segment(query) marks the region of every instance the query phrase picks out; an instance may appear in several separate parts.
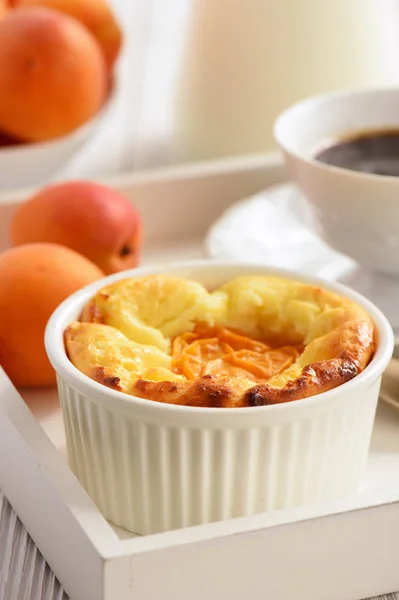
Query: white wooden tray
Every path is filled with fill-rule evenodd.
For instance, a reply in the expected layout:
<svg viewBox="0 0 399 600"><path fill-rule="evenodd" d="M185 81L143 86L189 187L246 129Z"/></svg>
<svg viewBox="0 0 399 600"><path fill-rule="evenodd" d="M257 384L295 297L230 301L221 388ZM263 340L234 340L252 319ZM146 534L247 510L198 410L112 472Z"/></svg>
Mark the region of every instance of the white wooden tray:
<svg viewBox="0 0 399 600"><path fill-rule="evenodd" d="M399 545L399 414L387 406L379 406L366 479L361 493L340 502L303 509L289 510L144 537L135 537L108 524L92 503L68 467L62 419L55 390L22 391L25 401L0 369L0 488L9 500L68 594L75 600L200 600L204 598L238 600L242 598L284 600L292 596L299 600L354 600L399 589L398 549ZM147 238L144 262L201 256L203 237L209 225L232 202L284 179L284 171L275 157L259 157L251 159L201 165L182 170L172 170L133 177L127 176L109 182L130 196L141 211L147 228ZM7 222L22 194L0 197L0 221L4 247Z"/></svg>

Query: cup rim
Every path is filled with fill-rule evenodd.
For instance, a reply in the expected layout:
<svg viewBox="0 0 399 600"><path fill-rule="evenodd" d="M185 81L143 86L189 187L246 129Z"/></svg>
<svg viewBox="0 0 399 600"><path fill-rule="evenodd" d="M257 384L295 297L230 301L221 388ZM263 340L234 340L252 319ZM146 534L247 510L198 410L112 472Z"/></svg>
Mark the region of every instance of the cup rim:
<svg viewBox="0 0 399 600"><path fill-rule="evenodd" d="M353 179L388 183L392 185L393 183L398 184L399 177L391 175L385 175L356 171L318 161L313 156L309 156L304 152L293 149L286 141L285 137L282 132L286 119L291 118L293 113L298 112L307 107L326 101L334 101L347 98L354 98L362 96L378 96L388 94L397 94L399 103L399 86L390 86L363 87L351 89L342 89L311 96L301 100L289 106L278 115L273 125L273 134L274 138L281 149L288 154L313 167L333 173L344 175Z"/></svg>
<svg viewBox="0 0 399 600"><path fill-rule="evenodd" d="M161 414L217 416L240 419L244 417L280 413L285 410L295 411L337 401L358 388L371 385L382 375L392 356L394 344L394 334L386 317L374 304L357 292L339 283L327 281L321 278L304 275L287 269L270 267L252 263L221 260L194 259L126 270L107 276L84 287L64 300L55 310L48 321L45 332L45 346L48 357L57 374L73 388L94 402L110 408L114 406L126 411L138 408L148 417L152 415L158 418ZM348 298L356 302L365 309L372 318L377 331L377 350L367 367L358 375L351 380L331 390L292 402L255 407L231 408L196 407L162 403L136 397L107 387L91 379L76 368L68 358L64 344L64 331L67 324L73 320L72 315L82 308L97 290L119 279L165 273L173 275L174 271L190 268L195 279L195 269L209 268L209 270L223 267L237 269L237 276L252 273L268 275L275 275L323 287Z"/></svg>

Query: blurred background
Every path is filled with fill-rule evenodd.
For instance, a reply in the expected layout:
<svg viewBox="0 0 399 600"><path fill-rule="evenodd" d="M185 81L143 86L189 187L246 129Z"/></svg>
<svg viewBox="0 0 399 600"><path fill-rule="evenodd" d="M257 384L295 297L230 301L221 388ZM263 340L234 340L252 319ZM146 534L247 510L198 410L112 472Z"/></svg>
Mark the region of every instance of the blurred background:
<svg viewBox="0 0 399 600"><path fill-rule="evenodd" d="M0 189L43 183L50 178L95 177L196 161L276 151L272 130L274 120L283 109L302 98L334 89L397 84L399 79L399 0L234 0L39 0L0 0L0 17L8 5L8 16L16 7L45 6L67 12L89 27L105 50L102 28L111 27L115 15L123 32L122 50L111 68L115 84L113 101L95 126L82 132L70 127L73 136L67 139L57 138L51 147L36 145L33 153L23 144L10 151L2 139L0 158ZM63 127L71 107L78 112L81 99L95 87L83 77L87 89L84 93L75 82L65 86L67 69L62 61L75 52L72 48L58 48L52 66L40 50L41 40L33 39L38 29L35 13L30 14L30 35L14 31L16 63L7 59L6 38L11 28L10 22L3 23L0 47L3 74L0 78L2 133L19 134L20 140L40 142L54 139L43 130L60 114ZM28 129L36 119L32 106L33 80L40 70L22 73L14 65L32 61L35 51L43 68L39 105L47 103L52 115L37 111L44 122L30 139L22 115L28 119ZM10 118L15 102L10 91L15 85L27 88L13 131ZM64 73L63 109L57 99L57 73ZM42 39L60 27L60 23L45 28ZM81 62L88 63L86 51L80 50ZM51 102L45 88L51 85L54 93ZM92 111L78 121L87 123Z"/></svg>
<svg viewBox="0 0 399 600"><path fill-rule="evenodd" d="M251 153L262 153L276 150L272 135L272 122L281 110L303 97L337 88L396 84L399 80L399 3L395 0L248 0L135 0L111 0L124 32L124 47L118 63L118 90L114 106L96 135L73 160L63 174L92 176Z"/></svg>

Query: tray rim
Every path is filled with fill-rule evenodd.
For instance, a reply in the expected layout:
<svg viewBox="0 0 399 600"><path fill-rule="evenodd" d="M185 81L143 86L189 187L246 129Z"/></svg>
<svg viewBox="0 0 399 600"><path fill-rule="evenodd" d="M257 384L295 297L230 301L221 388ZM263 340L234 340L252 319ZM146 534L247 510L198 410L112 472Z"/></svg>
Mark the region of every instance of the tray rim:
<svg viewBox="0 0 399 600"><path fill-rule="evenodd" d="M82 590L82 579L80 575L79 588L73 597L111 600L118 585L118 599L128 599L128 584L134 571L143 560L159 566L173 550L182 557L188 547L208 552L214 543L222 543L226 551L231 541L246 540L254 535L260 536L258 544L265 550L270 546L270 534L274 545L276 533L291 543L303 535L299 529L312 530L313 541L322 540L326 529L332 528L338 531L359 519L363 522L377 520L385 525L379 528L379 537L391 556L399 533L399 490L394 494L390 491L375 492L370 500L370 494L358 495L349 509L347 501L329 503L315 509L311 507L285 510L266 514L126 540L119 539L92 502L4 372L0 369L0 439L18 459L19 475L35 489L47 490L47 496L33 496L34 502L26 505L24 497L20 495L21 487L9 478L8 460L5 453L0 453L0 475L2 489L66 590L71 593L70 581L58 564L59 557L54 557L55 544L43 530L45 520L57 538L62 537L70 546L83 548L87 579ZM379 594L399 588L399 572L394 568L394 587L372 589L372 593ZM69 563L68 571L75 573L81 571L80 552ZM88 510L91 514L89 522L85 518ZM274 561L277 565L281 557L275 556ZM310 597L321 598L325 596L312 595ZM369 587L366 595L371 595ZM397 523L397 530L392 526Z"/></svg>
<svg viewBox="0 0 399 600"><path fill-rule="evenodd" d="M138 187L147 186L153 186L158 183L165 184L189 180L224 177L236 174L260 174L265 171L265 181L272 179L281 182L288 181L282 154L277 152L258 153L228 157L210 161L206 160L187 164L181 164L154 169L148 169L135 172L126 171L119 174L92 178L98 182L122 190L133 185ZM18 204L35 191L43 186L32 186L3 191L0 188L0 205Z"/></svg>
<svg viewBox="0 0 399 600"><path fill-rule="evenodd" d="M270 551L269 566L274 564L278 573L288 541L303 539L302 530L310 531L316 544L322 542L325 531L331 528L341 531L337 544L342 542L342 526L348 527L348 519L380 523L375 533L375 539L385 537L384 545L393 556L398 543L393 539L399 535L399 476L397 492L385 491L358 495L352 508L347 501L326 504L318 508L289 509L268 515L260 515L149 536L123 540L118 537L96 508L4 372L0 368L0 487L68 593L78 600L113 600L116 591L120 600L132 598L133 589L139 598L158 598L153 588L150 596L144 595L151 567L162 570L163 561L184 562L187 550L192 553L205 552L210 570L221 548L232 559L237 541L247 544L256 539L255 550ZM163 170L154 176L149 174L127 175L116 178L112 184L122 189L126 186L178 181L182 177L195 185L198 179L214 177L215 182L238 172L259 174L263 171L265 184L285 181L279 156L265 155L175 169ZM363 595L381 594L399 588L399 572L392 567L388 553L385 570L388 587L366 574L363 587L368 589ZM189 575L194 580L199 576L187 562L187 573L182 579L179 592L170 596L175 600L185 597ZM337 594L329 596L315 585L302 598L338 598ZM358 560L372 569L374 555L360 552ZM18 468L11 472L7 452L18 459ZM268 584L269 591L282 584L272 575ZM307 565L300 559L292 578L292 585L298 586L298 564ZM69 564L65 564L65 546L75 550L69 557ZM171 576L163 574L156 593L164 591L165 577ZM10 194L0 195L0 205L11 200ZM19 190L11 196L16 203L24 194ZM22 491L28 486L31 490L28 504ZM353 597L345 590L345 597L360 598L360 586ZM237 593L233 583L226 583L232 594ZM331 556L338 556L332 545ZM276 600L287 596L276 594ZM309 549L307 560L313 554ZM57 543L61 536L64 544ZM279 541L276 548L276 532ZM313 550L314 561L318 557Z"/></svg>

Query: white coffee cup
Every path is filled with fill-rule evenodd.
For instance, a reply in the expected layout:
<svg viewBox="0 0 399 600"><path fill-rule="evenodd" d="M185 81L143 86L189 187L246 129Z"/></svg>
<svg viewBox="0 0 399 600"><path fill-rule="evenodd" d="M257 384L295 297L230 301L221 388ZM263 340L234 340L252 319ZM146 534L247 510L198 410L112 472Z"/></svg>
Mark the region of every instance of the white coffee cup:
<svg viewBox="0 0 399 600"><path fill-rule="evenodd" d="M328 141L344 133L354 131L387 128L399 128L399 88L376 89L336 92L306 99L283 112L275 123L274 135L284 154L288 168L293 178L312 206L322 235L331 246L355 259L362 267L390 274L399 275L399 177L371 174L328 165L315 159L315 155Z"/></svg>

